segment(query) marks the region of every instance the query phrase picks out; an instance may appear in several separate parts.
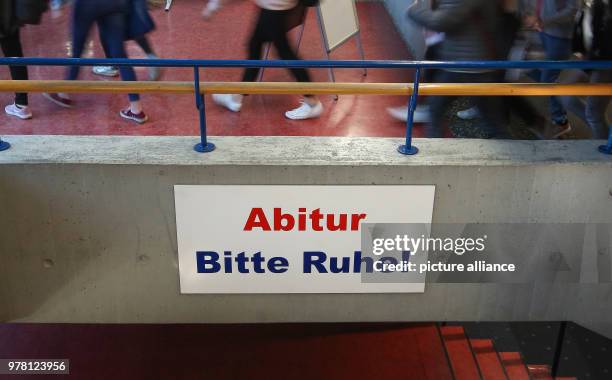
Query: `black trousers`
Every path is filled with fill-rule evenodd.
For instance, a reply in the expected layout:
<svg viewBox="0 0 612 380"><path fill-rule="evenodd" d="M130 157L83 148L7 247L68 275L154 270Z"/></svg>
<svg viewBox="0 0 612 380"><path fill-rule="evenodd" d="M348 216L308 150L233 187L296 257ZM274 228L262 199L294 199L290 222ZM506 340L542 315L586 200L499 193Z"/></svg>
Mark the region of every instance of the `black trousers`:
<svg viewBox="0 0 612 380"><path fill-rule="evenodd" d="M503 102L501 98L492 96L480 96L471 98L480 111L483 117L480 127L485 131L488 137L508 138L507 123L507 119L503 107ZM449 96L432 96L428 98L428 103L430 107L431 121L427 126L425 131L428 138L434 138L443 137L447 111L452 102L457 97ZM440 70L435 73L434 83L493 83L497 81L499 75L494 72L477 73L465 72L451 72L444 70Z"/></svg>
<svg viewBox="0 0 612 380"><path fill-rule="evenodd" d="M4 38L0 38L0 45L5 57L23 57L23 51L20 39L19 29L13 34ZM12 80L28 80L28 71L26 66L10 66L10 72ZM15 103L22 106L28 106L28 97L26 93L17 93L15 97Z"/></svg>
<svg viewBox="0 0 612 380"><path fill-rule="evenodd" d="M277 50L279 57L283 60L298 60L299 58L296 53L291 47L287 37L288 27L294 10L276 11L264 9L260 9L259 17L249 43L248 52L248 56L249 60L260 60L264 43L271 42ZM290 71L298 82L310 82L311 80L308 71L302 68L291 68ZM260 68L249 68L245 70L242 81L247 82L252 82L256 80L260 72Z"/></svg>

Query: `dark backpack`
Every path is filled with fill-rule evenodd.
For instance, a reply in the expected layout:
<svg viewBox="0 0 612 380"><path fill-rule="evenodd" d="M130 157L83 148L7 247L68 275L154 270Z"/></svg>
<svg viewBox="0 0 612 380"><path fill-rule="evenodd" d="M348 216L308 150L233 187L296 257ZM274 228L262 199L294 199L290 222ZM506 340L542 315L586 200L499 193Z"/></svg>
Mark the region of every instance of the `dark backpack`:
<svg viewBox="0 0 612 380"><path fill-rule="evenodd" d="M607 0L605 3L604 0L595 0L593 4L593 44L590 56L591 59L606 60L612 60L612 44L609 39L612 37L612 0Z"/></svg>
<svg viewBox="0 0 612 380"><path fill-rule="evenodd" d="M595 0L592 6L591 13L593 18L591 27L593 35L592 37L591 50L587 51L585 44L584 19L586 10L582 9L577 14L574 27L573 38L572 36L573 51L587 55L588 59L597 60L612 60L612 45L609 41L610 36L612 36L612 7L611 0L607 0L608 4L603 0Z"/></svg>
<svg viewBox="0 0 612 380"><path fill-rule="evenodd" d="M26 24L40 24L42 17L43 13L47 11L49 7L48 0L14 0L15 11L15 15L19 23L23 25Z"/></svg>

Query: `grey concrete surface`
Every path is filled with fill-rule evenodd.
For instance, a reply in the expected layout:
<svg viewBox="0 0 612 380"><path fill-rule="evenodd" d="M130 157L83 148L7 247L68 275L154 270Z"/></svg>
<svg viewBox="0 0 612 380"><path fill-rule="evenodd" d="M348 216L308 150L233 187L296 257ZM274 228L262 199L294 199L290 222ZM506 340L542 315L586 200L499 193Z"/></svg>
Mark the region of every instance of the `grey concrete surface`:
<svg viewBox="0 0 612 380"><path fill-rule="evenodd" d="M203 156L192 151L196 137L113 137L7 136L14 148L0 154L0 321L137 323L323 321L513 320L572 320L612 337L612 284L597 277L597 269L577 283L531 284L430 284L425 294L319 295L179 295L173 186L179 184L436 184L437 188L433 223L469 222L608 223L612 222L612 158L596 153L596 141L548 141L416 140L423 153L413 157L404 157L394 152L401 139L351 138L215 137L218 151Z"/></svg>

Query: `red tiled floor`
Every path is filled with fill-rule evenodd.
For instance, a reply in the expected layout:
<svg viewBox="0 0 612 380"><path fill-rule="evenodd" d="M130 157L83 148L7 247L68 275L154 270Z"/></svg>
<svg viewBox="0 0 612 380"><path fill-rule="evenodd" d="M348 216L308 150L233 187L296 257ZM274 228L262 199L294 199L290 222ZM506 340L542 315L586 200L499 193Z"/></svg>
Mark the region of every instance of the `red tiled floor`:
<svg viewBox="0 0 612 380"><path fill-rule="evenodd" d="M330 97L323 97L326 111L321 119L298 122L285 120L284 112L297 104L299 97L266 95L248 97L241 114L232 114L216 106L207 98L207 115L209 134L214 135L246 135L363 136L404 136L404 126L387 115L384 107L399 105L406 101L400 97L358 96L342 96L337 103ZM128 103L125 95L106 94L102 95L78 94L74 96L78 108L70 110L61 109L42 98L41 94L32 94L30 102L36 118L29 121L18 121L0 113L0 134L139 135L198 135L198 120L193 96L143 95L143 103L153 120L142 127L119 119L117 112ZM197 0L181 0L175 2L171 11L167 13L160 8L153 11L158 28L151 37L159 54L165 58L222 59L244 59L246 42L257 8L248 1L234 1L221 10L211 21L204 21L199 14L205 2ZM358 8L366 57L370 59L407 59L409 54L383 5L376 2L358 3ZM23 39L26 55L41 57L65 57L71 48L68 39L68 7L59 14L47 13L41 26L27 26L23 31ZM367 78L363 78L360 70L337 70L337 80L343 82L399 82L411 80L410 72L403 70L371 70ZM310 12L301 52L303 58L320 59L324 56L314 12ZM202 80L237 81L240 77L240 70L223 69L206 71ZM64 68L33 67L30 74L32 79L62 79ZM332 53L333 59L357 59L359 55L353 40ZM191 80L192 72L187 69L171 69L166 71L163 80ZM266 70L265 79L269 81L291 81L290 75L282 69ZM102 57L96 33L92 33L92 40L88 56ZM131 57L143 57L136 45L130 42L127 48ZM312 73L316 81L327 81L327 71L321 70ZM4 105L12 101L12 94L1 93L0 104ZM80 79L99 79L83 68ZM0 79L8 79L8 70L0 67ZM139 77L146 78L146 70L138 69Z"/></svg>
<svg viewBox="0 0 612 380"><path fill-rule="evenodd" d="M361 379L402 379L447 380L453 379L434 324L395 324L350 323L346 324L270 324L248 325L136 325L0 324L0 358L70 359L70 375L52 377L89 380L106 379L122 380L127 379L291 379L295 380L327 379L346 380ZM39 378L33 375L18 378Z"/></svg>

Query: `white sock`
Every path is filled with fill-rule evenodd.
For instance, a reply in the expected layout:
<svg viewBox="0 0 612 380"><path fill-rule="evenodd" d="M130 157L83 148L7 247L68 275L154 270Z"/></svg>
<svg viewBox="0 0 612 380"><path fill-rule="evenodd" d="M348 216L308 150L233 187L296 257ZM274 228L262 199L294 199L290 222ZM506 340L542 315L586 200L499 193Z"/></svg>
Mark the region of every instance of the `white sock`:
<svg viewBox="0 0 612 380"><path fill-rule="evenodd" d="M130 110L132 113L137 115L141 113L142 111L142 106L140 102L131 102L130 105Z"/></svg>
<svg viewBox="0 0 612 380"><path fill-rule="evenodd" d="M319 99L317 97L313 96L311 97L304 97L304 99L305 103L312 107L313 107L319 103Z"/></svg>

